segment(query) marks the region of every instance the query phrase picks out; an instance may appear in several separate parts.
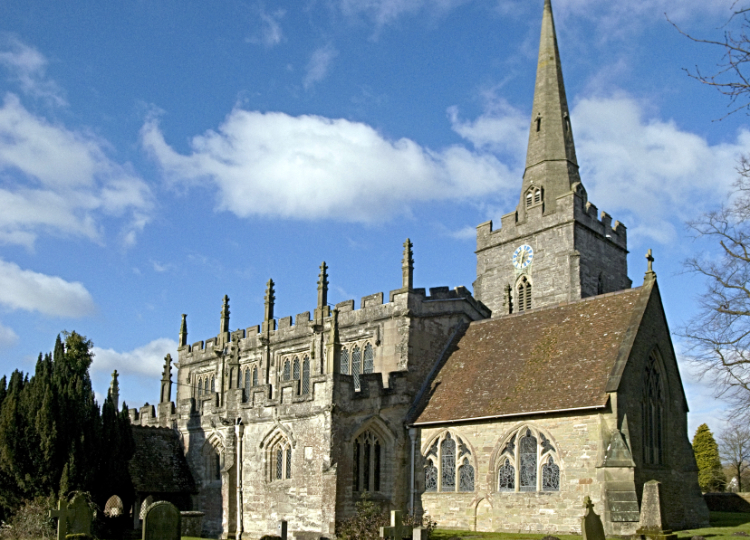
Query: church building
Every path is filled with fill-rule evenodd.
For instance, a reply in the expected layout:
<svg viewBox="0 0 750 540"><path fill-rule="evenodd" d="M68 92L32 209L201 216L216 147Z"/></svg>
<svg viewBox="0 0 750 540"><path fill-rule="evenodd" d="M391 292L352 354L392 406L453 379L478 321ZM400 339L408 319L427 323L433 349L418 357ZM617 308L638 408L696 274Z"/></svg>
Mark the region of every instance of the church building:
<svg viewBox="0 0 750 540"><path fill-rule="evenodd" d="M590 497L608 535L633 535L638 527L643 484L651 479L661 481L666 523L672 530L707 525L709 515L697 483L697 468L687 434L687 403L649 251L643 283L635 288L627 275L627 228L589 202L578 167L550 0L544 4L537 74L525 168L517 208L502 217L499 228L490 221L477 226L477 276L472 292L464 287L415 288L412 245L405 241L400 288L328 307L328 266L320 265L315 310L276 319L274 281L268 281L262 324L231 331L229 299L224 296L218 335L189 344L185 314L180 329L174 402L170 356L166 359L159 404L130 410L131 423L178 436L190 474L190 509L205 512L204 531L230 538L254 538L276 533L278 522L287 520L289 533L302 540L334 536L336 521L353 516L356 502L366 493L385 508L426 514L441 527L483 531L579 533L584 497ZM144 490L134 504L136 517L146 494Z"/></svg>

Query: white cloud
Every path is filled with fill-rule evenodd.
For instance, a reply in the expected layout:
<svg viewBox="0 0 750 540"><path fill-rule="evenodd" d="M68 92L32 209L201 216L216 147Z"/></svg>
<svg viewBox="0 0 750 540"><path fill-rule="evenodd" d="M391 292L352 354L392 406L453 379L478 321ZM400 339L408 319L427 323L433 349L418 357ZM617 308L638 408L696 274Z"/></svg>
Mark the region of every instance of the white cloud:
<svg viewBox="0 0 750 540"><path fill-rule="evenodd" d="M0 324L0 350L8 349L12 347L18 342L19 338L17 334L10 328Z"/></svg>
<svg viewBox="0 0 750 540"><path fill-rule="evenodd" d="M263 6L258 6L258 16L261 23L261 27L259 32L248 40L253 43L258 43L270 47L274 46L280 43L284 38L283 32L279 21L285 16L286 11L282 9L278 9L271 13L266 12Z"/></svg>
<svg viewBox="0 0 750 540"><path fill-rule="evenodd" d="M364 14L373 20L379 28L405 15L412 15L424 10L434 15L442 15L459 5L466 3L471 0L340 0L340 7L343 13L350 16Z"/></svg>
<svg viewBox="0 0 750 540"><path fill-rule="evenodd" d="M61 278L21 269L18 265L0 260L0 304L12 309L20 309L30 311L36 311L46 315L66 317L80 317L91 314L95 311L95 306L91 295L81 283L65 281Z"/></svg>
<svg viewBox="0 0 750 540"><path fill-rule="evenodd" d="M156 121L149 121L142 129L143 144L161 166L166 176L174 183L196 183L208 178L218 186L218 208L243 217L254 215L301 219L332 219L351 222L371 222L384 220L398 212L407 212L410 204L421 201L472 198L500 193L503 189L516 186L520 177L518 171L512 171L494 156L484 151L471 151L461 146L453 146L434 152L406 138L390 141L368 125L341 119L333 120L317 116L292 116L282 113L264 113L234 109L218 129L193 138L191 155L180 155L166 143Z"/></svg>
<svg viewBox="0 0 750 540"><path fill-rule="evenodd" d="M18 82L23 92L34 97L42 98L58 106L66 104L62 91L55 82L46 78L47 59L37 50L13 38L5 39L4 47L0 48L0 65L10 72L12 78Z"/></svg>
<svg viewBox="0 0 750 540"><path fill-rule="evenodd" d="M103 215L126 217L124 236L141 230L148 220L152 203L149 186L126 166L119 165L106 155L107 143L92 135L51 123L29 112L15 94L7 94L0 109L0 177L3 181L0 188L0 242L32 246L38 232L43 231L81 236L96 240L101 236L99 218Z"/></svg>
<svg viewBox="0 0 750 540"><path fill-rule="evenodd" d="M92 371L110 373L117 368L119 375L138 375L157 376L162 373L164 358L168 353L176 360L177 341L166 338L159 338L145 345L126 352L118 352L112 349L93 348L94 357L91 368Z"/></svg>
<svg viewBox="0 0 750 540"><path fill-rule="evenodd" d="M309 89L313 85L323 80L328 74L332 62L338 54L337 50L329 44L323 47L316 49L312 54L306 69L306 74L303 80L303 85L305 89Z"/></svg>

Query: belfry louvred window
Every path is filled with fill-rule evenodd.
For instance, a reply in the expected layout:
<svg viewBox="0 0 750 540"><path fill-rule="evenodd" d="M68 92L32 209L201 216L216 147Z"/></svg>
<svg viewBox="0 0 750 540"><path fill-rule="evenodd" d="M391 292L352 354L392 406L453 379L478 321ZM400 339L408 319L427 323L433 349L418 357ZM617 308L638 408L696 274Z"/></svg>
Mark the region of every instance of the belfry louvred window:
<svg viewBox="0 0 750 540"><path fill-rule="evenodd" d="M438 491L445 492L457 491L464 492L473 492L475 484L475 471L471 451L460 437L447 431L432 443L425 457L425 491L430 492Z"/></svg>
<svg viewBox="0 0 750 540"><path fill-rule="evenodd" d="M518 311L523 311L531 309L532 305L532 284L525 275L518 281L517 292L517 301Z"/></svg>
<svg viewBox="0 0 750 540"><path fill-rule="evenodd" d="M557 463L556 450L544 434L526 426L513 432L503 445L500 455L496 462L497 490L501 492L530 491L559 491L560 483L560 469Z"/></svg>

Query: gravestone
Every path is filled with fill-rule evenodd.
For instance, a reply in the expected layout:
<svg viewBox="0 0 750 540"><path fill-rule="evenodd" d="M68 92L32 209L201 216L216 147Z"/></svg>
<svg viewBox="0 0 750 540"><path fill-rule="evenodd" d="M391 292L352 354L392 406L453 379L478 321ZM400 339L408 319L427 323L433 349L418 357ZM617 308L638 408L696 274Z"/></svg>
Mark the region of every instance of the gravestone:
<svg viewBox="0 0 750 540"><path fill-rule="evenodd" d="M413 529L412 534L412 540L429 540L429 530L425 528L418 527Z"/></svg>
<svg viewBox="0 0 750 540"><path fill-rule="evenodd" d="M584 497L584 505L585 511L584 515L581 519L582 540L605 540L605 535L603 525L600 516L595 513L593 504L589 496Z"/></svg>
<svg viewBox="0 0 750 540"><path fill-rule="evenodd" d="M58 501L58 510L50 510L49 517L58 519L56 540L65 540L67 533L67 525L68 505L66 500L62 499Z"/></svg>
<svg viewBox="0 0 750 540"><path fill-rule="evenodd" d="M678 537L670 530L666 529L667 525L664 517L663 506L661 499L661 483L655 480L644 483L641 507L639 528L636 530L636 534L651 540L673 540Z"/></svg>
<svg viewBox="0 0 750 540"><path fill-rule="evenodd" d="M142 540L180 540L181 532L181 521L180 512L175 505L166 501L159 501L147 507L144 517L142 533Z"/></svg>
<svg viewBox="0 0 750 540"><path fill-rule="evenodd" d="M78 534L82 534L91 535L93 516L93 512L86 497L81 494L76 494L68 506L67 523L67 535Z"/></svg>
<svg viewBox="0 0 750 540"><path fill-rule="evenodd" d="M402 511L391 511L390 518L391 527L380 527L380 538L391 538L394 540L402 540L402 538L407 537L412 531L407 527L403 525L402 515Z"/></svg>

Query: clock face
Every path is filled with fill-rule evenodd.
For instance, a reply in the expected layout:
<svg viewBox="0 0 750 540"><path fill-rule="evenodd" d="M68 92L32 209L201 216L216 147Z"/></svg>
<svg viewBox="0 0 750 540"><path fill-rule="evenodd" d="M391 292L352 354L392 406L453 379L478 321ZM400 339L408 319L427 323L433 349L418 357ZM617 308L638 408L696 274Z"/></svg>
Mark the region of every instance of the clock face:
<svg viewBox="0 0 750 540"><path fill-rule="evenodd" d="M514 267L520 270L527 268L532 261L533 257L533 249L528 245L520 245L515 251L513 257L513 263Z"/></svg>

